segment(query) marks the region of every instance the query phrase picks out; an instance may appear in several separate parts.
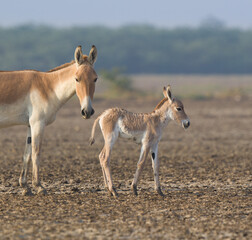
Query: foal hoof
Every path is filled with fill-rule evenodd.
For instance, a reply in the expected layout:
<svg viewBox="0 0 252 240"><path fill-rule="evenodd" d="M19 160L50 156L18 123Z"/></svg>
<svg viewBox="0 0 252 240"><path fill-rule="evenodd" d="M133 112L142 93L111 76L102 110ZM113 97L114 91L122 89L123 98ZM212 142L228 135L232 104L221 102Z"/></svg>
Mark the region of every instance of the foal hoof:
<svg viewBox="0 0 252 240"><path fill-rule="evenodd" d="M163 197L165 196L161 190L161 188L159 186L157 190L156 190L158 194L159 195Z"/></svg>
<svg viewBox="0 0 252 240"><path fill-rule="evenodd" d="M40 195L45 195L43 196L47 195L47 192L45 188L41 186L39 186L37 190L37 194Z"/></svg>
<svg viewBox="0 0 252 240"><path fill-rule="evenodd" d="M132 185L132 187L131 187L133 192L135 196L138 196L137 190L137 186L136 185Z"/></svg>
<svg viewBox="0 0 252 240"><path fill-rule="evenodd" d="M30 188L25 188L22 193L23 196L33 196L34 195L31 190Z"/></svg>
<svg viewBox="0 0 252 240"><path fill-rule="evenodd" d="M118 194L115 188L113 187L111 192L114 197L117 198L118 196Z"/></svg>

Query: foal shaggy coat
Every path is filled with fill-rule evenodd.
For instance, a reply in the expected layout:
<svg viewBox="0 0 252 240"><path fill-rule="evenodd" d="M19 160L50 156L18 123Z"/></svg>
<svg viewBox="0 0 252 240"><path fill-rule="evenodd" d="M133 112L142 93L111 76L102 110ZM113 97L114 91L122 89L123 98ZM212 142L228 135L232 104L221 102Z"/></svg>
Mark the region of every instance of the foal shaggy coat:
<svg viewBox="0 0 252 240"><path fill-rule="evenodd" d="M185 129L190 126L190 122L184 110L182 102L172 97L170 86L164 87L163 92L165 98L157 105L153 112L149 113L133 113L123 109L117 108L106 109L95 121L93 125L90 141L91 146L94 142L95 129L99 120L100 127L104 138L105 144L99 156L101 166L104 178L105 185L114 196L117 196L117 192L113 185L111 173L109 165L111 151L118 137L131 138L135 141L142 144L140 156L139 160L137 164L137 169L131 187L135 195L137 195L137 185L140 174L141 173L148 154L150 151L152 159L152 165L154 172L155 189L159 195L163 196L160 186L159 177L158 145L164 129L170 120L174 120L178 123Z"/></svg>

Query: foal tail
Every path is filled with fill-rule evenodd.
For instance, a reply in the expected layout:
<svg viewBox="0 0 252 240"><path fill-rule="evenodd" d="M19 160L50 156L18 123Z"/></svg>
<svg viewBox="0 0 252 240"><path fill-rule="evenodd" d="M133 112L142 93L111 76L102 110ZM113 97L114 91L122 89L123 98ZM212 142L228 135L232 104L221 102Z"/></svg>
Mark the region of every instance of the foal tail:
<svg viewBox="0 0 252 240"><path fill-rule="evenodd" d="M97 124L100 119L101 116L97 117L97 118L94 122L91 133L91 136L89 140L90 145L93 145L95 142L94 136L96 127Z"/></svg>

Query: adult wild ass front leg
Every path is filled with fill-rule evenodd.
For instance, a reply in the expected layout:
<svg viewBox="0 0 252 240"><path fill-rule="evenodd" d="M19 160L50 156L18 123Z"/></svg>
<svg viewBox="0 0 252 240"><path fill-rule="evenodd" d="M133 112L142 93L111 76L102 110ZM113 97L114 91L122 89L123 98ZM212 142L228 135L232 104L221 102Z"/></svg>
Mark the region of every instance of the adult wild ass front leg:
<svg viewBox="0 0 252 240"><path fill-rule="evenodd" d="M27 135L26 140L25 149L23 157L23 166L21 172L21 174L19 179L19 183L21 187L25 188L24 192L22 193L25 195L32 195L32 194L31 190L27 184L27 175L29 168L31 157L32 150L31 143L31 132L30 125L27 130Z"/></svg>
<svg viewBox="0 0 252 240"><path fill-rule="evenodd" d="M27 175L29 167L30 159L32 159L32 184L34 188L36 188L38 194L47 194L47 192L45 188L41 185L39 175L39 161L43 135L45 124L41 121L34 121L36 122L30 124L28 128L27 134L27 138L24 155L23 158L23 166L20 177L19 182L21 187L25 188L23 194L26 195L32 195L32 194L31 190L27 184Z"/></svg>
<svg viewBox="0 0 252 240"><path fill-rule="evenodd" d="M33 169L32 174L32 185L37 189L37 193L47 194L47 192L40 182L39 171L39 161L41 148L44 130L45 125L44 122L40 121L38 121L36 122L31 124L31 136L32 140L31 144L32 148L32 165Z"/></svg>

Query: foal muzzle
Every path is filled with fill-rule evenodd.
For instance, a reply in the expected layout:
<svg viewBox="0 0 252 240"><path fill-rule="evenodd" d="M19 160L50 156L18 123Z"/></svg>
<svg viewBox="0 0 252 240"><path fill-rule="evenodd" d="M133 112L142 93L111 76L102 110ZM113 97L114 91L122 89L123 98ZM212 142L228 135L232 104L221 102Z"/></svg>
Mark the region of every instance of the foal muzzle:
<svg viewBox="0 0 252 240"><path fill-rule="evenodd" d="M185 130L186 129L190 126L190 120L188 119L184 120L182 120L182 126Z"/></svg>

